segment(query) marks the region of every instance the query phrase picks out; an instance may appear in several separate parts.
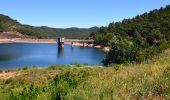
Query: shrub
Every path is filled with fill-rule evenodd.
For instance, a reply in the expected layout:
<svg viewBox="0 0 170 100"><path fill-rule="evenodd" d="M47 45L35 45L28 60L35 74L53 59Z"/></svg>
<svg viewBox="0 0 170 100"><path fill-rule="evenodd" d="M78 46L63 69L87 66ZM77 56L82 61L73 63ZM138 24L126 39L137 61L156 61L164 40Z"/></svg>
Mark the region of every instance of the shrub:
<svg viewBox="0 0 170 100"><path fill-rule="evenodd" d="M22 70L27 70L28 68L29 67L26 67L22 68Z"/></svg>
<svg viewBox="0 0 170 100"><path fill-rule="evenodd" d="M5 80L5 84L9 84L13 82L13 78L10 78Z"/></svg>
<svg viewBox="0 0 170 100"><path fill-rule="evenodd" d="M12 91L11 94L9 98L11 100L37 100L37 98L40 93L39 88L35 86L32 84L28 87L24 87L23 89L19 94L15 95L14 95Z"/></svg>
<svg viewBox="0 0 170 100"><path fill-rule="evenodd" d="M116 65L112 65L115 70L117 70L121 69L123 65L121 64L114 64Z"/></svg>
<svg viewBox="0 0 170 100"><path fill-rule="evenodd" d="M85 66L79 63L75 62L75 63L70 64L73 65L75 67L81 67Z"/></svg>
<svg viewBox="0 0 170 100"><path fill-rule="evenodd" d="M61 70L67 67L64 65L53 65L49 67L48 68L48 69L53 70Z"/></svg>
<svg viewBox="0 0 170 100"><path fill-rule="evenodd" d="M82 82L86 80L86 79L89 75L89 72L83 70L73 69L71 72L70 70L66 72L63 74L56 76L51 82L50 91L51 91L50 95L51 93L51 98L57 100L65 99L65 98L67 95L68 94L72 92L74 91L72 90L76 90L78 85L82 83ZM75 70L77 71L72 71Z"/></svg>
<svg viewBox="0 0 170 100"><path fill-rule="evenodd" d="M0 69L0 73L2 73L4 71Z"/></svg>

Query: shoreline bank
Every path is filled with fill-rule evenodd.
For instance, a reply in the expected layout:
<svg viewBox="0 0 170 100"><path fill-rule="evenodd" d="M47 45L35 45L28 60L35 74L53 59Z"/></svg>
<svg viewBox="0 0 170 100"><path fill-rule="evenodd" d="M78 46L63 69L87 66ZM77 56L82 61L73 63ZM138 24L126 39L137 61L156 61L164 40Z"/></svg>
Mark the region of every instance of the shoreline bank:
<svg viewBox="0 0 170 100"><path fill-rule="evenodd" d="M26 39L14 38L12 39L0 39L0 43L48 43L53 44L57 43L56 40L57 39ZM94 47L100 49L101 49L106 52L107 52L111 49L108 47L104 47L100 45L96 45L92 44L84 43L84 46L87 47ZM70 42L64 42L64 44L76 46L83 46L83 44L78 42L74 42L73 44Z"/></svg>

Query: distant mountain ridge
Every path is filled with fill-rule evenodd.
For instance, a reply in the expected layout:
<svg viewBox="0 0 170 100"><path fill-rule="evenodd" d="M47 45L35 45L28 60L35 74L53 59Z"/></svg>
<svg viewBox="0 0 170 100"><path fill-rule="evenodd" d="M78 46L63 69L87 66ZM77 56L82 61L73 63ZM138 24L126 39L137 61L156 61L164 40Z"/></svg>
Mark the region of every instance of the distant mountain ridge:
<svg viewBox="0 0 170 100"><path fill-rule="evenodd" d="M11 31L18 32L24 35L35 36L33 37L42 38L54 38L58 37L75 38L86 38L88 37L90 33L95 32L98 30L98 27L84 28L75 28L77 27L73 28L53 28L45 26L37 27L36 26L24 25L20 23L16 20L13 19L8 16L1 14L0 15L0 32L7 32Z"/></svg>

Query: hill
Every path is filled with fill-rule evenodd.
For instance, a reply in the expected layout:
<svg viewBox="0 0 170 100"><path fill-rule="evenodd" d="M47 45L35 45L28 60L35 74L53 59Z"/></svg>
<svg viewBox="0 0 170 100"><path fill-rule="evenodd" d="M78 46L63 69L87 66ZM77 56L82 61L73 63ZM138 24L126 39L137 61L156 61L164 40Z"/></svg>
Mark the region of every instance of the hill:
<svg viewBox="0 0 170 100"><path fill-rule="evenodd" d="M55 38L60 36L68 38L86 38L88 37L90 33L95 32L96 32L98 28L97 27L87 28L68 28L64 29L60 28L52 28L44 26L40 27L37 27L28 25L24 25L20 23L16 20L14 20L11 18L2 14L0 14L0 32L10 32L8 31L13 32L20 33L24 35L33 36L39 38Z"/></svg>
<svg viewBox="0 0 170 100"><path fill-rule="evenodd" d="M97 44L106 45L110 46L111 50L110 51L104 60L104 64L108 65L116 63L119 64L131 62L139 62L152 58L152 56L162 52L162 50L164 50L169 47L170 43L170 15L170 5L168 5L164 8L156 9L147 13L141 14L143 15L138 15L135 17L131 19L125 19L121 22L111 23L108 26L104 27L105 26L99 28L98 32L96 32L92 33L91 36L94 36L95 33L97 35L94 37L96 45Z"/></svg>

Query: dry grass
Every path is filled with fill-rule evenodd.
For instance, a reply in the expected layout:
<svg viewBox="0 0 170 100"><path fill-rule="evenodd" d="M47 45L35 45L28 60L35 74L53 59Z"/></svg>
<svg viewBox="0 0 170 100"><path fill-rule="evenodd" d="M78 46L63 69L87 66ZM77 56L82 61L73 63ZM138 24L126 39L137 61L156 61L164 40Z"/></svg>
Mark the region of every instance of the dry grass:
<svg viewBox="0 0 170 100"><path fill-rule="evenodd" d="M74 99L91 100L95 100L99 99L104 100L110 100L114 99L119 100L125 100L148 99L160 99L158 100L170 99L170 48L157 57L155 57L152 61L148 61L141 64L131 64L122 66L118 71L112 67L105 68L97 67L97 66L92 68L86 67L76 67L66 68L56 67L44 69L38 69L36 68L25 70L13 72L13 79L12 77L8 79L6 78L0 80L0 96L6 98L11 97L10 93L14 93L14 97L20 95L20 98L24 87L28 88L30 84L34 84L35 88L36 86L40 92L36 92L36 97L38 100L47 99L58 99L56 98L65 99ZM26 92L27 95L30 92Z"/></svg>

